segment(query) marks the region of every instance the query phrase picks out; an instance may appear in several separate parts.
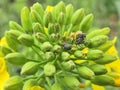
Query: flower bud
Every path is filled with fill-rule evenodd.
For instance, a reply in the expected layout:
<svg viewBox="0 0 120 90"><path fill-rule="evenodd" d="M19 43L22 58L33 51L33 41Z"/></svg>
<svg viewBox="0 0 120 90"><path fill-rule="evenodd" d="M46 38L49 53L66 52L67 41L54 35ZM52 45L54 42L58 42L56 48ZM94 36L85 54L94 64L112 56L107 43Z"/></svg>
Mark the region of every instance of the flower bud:
<svg viewBox="0 0 120 90"><path fill-rule="evenodd" d="M84 16L84 9L82 8L83 9L78 9L73 15L71 19L71 21L73 25L77 25L80 24L80 23Z"/></svg>
<svg viewBox="0 0 120 90"><path fill-rule="evenodd" d="M48 60L54 60L55 56L53 52L46 52L45 55L45 59Z"/></svg>
<svg viewBox="0 0 120 90"><path fill-rule="evenodd" d="M88 47L94 48L99 46L103 44L108 40L108 36L104 35L100 35L96 36L91 39L90 40L90 45Z"/></svg>
<svg viewBox="0 0 120 90"><path fill-rule="evenodd" d="M39 33L44 33L44 30L42 26L40 26L42 25L38 23L34 23L33 26L34 33L41 32Z"/></svg>
<svg viewBox="0 0 120 90"><path fill-rule="evenodd" d="M81 77L85 79L89 79L93 78L94 74L95 75L93 71L87 67L85 66L81 66L77 68L78 73L80 76Z"/></svg>
<svg viewBox="0 0 120 90"><path fill-rule="evenodd" d="M113 43L112 41L107 41L107 42L103 44L96 48L100 50L101 50L105 52L106 51L111 47L112 47Z"/></svg>
<svg viewBox="0 0 120 90"><path fill-rule="evenodd" d="M24 57L25 56L19 53L15 52L16 53L11 53L6 55L5 57L5 61L6 60L10 63L16 65L21 65L25 64L28 60Z"/></svg>
<svg viewBox="0 0 120 90"><path fill-rule="evenodd" d="M28 90L33 86L37 85L37 83L35 79L30 79L26 81L25 82L23 88L23 90Z"/></svg>
<svg viewBox="0 0 120 90"><path fill-rule="evenodd" d="M10 21L9 24L10 28L14 30L17 30L23 32L24 30L19 24L13 21Z"/></svg>
<svg viewBox="0 0 120 90"><path fill-rule="evenodd" d="M74 56L78 58L84 58L85 56L85 54L81 51L78 50L74 52Z"/></svg>
<svg viewBox="0 0 120 90"><path fill-rule="evenodd" d="M27 7L24 7L21 12L21 22L23 27L26 32L27 30L27 32L32 30L32 24L29 10Z"/></svg>
<svg viewBox="0 0 120 90"><path fill-rule="evenodd" d="M107 70L105 66L103 65L95 64L90 65L89 68L96 74L94 75L99 75L107 73Z"/></svg>
<svg viewBox="0 0 120 90"><path fill-rule="evenodd" d="M62 49L60 45L56 45L53 47L53 51L57 53L61 52Z"/></svg>
<svg viewBox="0 0 120 90"><path fill-rule="evenodd" d="M9 78L5 84L4 87L5 90L21 90L23 85L23 82L21 77L17 76L12 76L14 77Z"/></svg>
<svg viewBox="0 0 120 90"><path fill-rule="evenodd" d="M62 60L69 60L70 58L70 54L67 52L62 52L61 56Z"/></svg>
<svg viewBox="0 0 120 90"><path fill-rule="evenodd" d="M72 90L76 90L80 89L80 83L78 79L76 77L72 76L64 76L66 77L62 78L62 82L69 88Z"/></svg>
<svg viewBox="0 0 120 90"><path fill-rule="evenodd" d="M62 65L64 69L69 71L74 69L75 67L75 63L71 60L70 60L66 62L62 62Z"/></svg>
<svg viewBox="0 0 120 90"><path fill-rule="evenodd" d="M41 50L46 51L44 52L52 50L53 46L49 43L51 42L44 42L41 46Z"/></svg>
<svg viewBox="0 0 120 90"><path fill-rule="evenodd" d="M107 64L112 62L118 59L117 58L117 57L113 55L109 54L104 54L104 56L94 61L99 64Z"/></svg>
<svg viewBox="0 0 120 90"><path fill-rule="evenodd" d="M96 36L101 35L105 35L109 34L110 30L110 28L106 27L106 28L94 30L88 33L86 36L87 39L90 39Z"/></svg>
<svg viewBox="0 0 120 90"><path fill-rule="evenodd" d="M36 73L37 72L39 63L34 62L30 61L30 62L25 63L22 68L21 73L21 75L31 75Z"/></svg>
<svg viewBox="0 0 120 90"><path fill-rule="evenodd" d="M31 10L35 10L40 16L42 18L43 18L44 12L44 10L41 4L40 3L36 3L32 5L34 6L31 7Z"/></svg>
<svg viewBox="0 0 120 90"><path fill-rule="evenodd" d="M4 56L10 53L12 53L12 50L8 47L7 47L0 45L0 50Z"/></svg>
<svg viewBox="0 0 120 90"><path fill-rule="evenodd" d="M35 35L36 39L40 42L42 42L42 43L46 41L47 39L46 35L40 32L37 32Z"/></svg>
<svg viewBox="0 0 120 90"><path fill-rule="evenodd" d="M72 5L73 4L68 4L66 7L66 14L65 18L66 16L65 24L69 24L69 23L71 20L71 16L73 15L73 11L74 9Z"/></svg>
<svg viewBox="0 0 120 90"><path fill-rule="evenodd" d="M80 30L84 31L82 32L87 32L90 28L92 24L94 16L93 18L93 14L88 14L90 15L85 16L81 23L80 24Z"/></svg>
<svg viewBox="0 0 120 90"><path fill-rule="evenodd" d="M52 13L48 11L49 12L45 12L44 17L44 21L45 27L48 27L48 24L53 22L53 20Z"/></svg>
<svg viewBox="0 0 120 90"><path fill-rule="evenodd" d="M49 63L47 63L44 67L44 72L46 76L53 76L54 73L55 75L56 70L55 66L53 64Z"/></svg>
<svg viewBox="0 0 120 90"><path fill-rule="evenodd" d="M65 21L65 14L62 12L60 12L58 16L57 22L61 25L63 25Z"/></svg>
<svg viewBox="0 0 120 90"><path fill-rule="evenodd" d="M28 34L21 34L18 38L19 41L24 45L28 47L32 47L30 46L34 45L34 40L32 36Z"/></svg>
<svg viewBox="0 0 120 90"><path fill-rule="evenodd" d="M114 78L111 77L107 75L99 75L97 76L93 76L95 77L91 79L91 82L95 84L104 86L107 85L114 85L115 81Z"/></svg>
<svg viewBox="0 0 120 90"><path fill-rule="evenodd" d="M60 13L61 12L65 13L66 11L65 7L65 3L62 1L58 3L54 8L55 9L54 14L55 20L57 20Z"/></svg>
<svg viewBox="0 0 120 90"><path fill-rule="evenodd" d="M42 19L41 18L39 14L34 10L31 11L31 16L32 22L39 23L42 25L43 25Z"/></svg>
<svg viewBox="0 0 120 90"><path fill-rule="evenodd" d="M95 60L100 58L103 57L103 53L104 55L103 51L99 50L89 50L87 54L87 59L91 60Z"/></svg>

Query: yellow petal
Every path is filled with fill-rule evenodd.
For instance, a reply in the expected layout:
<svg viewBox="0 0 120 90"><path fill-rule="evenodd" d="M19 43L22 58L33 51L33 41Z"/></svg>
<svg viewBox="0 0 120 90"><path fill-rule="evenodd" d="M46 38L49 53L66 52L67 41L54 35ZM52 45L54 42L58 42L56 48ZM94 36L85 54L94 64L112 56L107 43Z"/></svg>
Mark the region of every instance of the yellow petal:
<svg viewBox="0 0 120 90"><path fill-rule="evenodd" d="M4 37L3 37L0 42L0 46L1 45L7 46L6 38Z"/></svg>
<svg viewBox="0 0 120 90"><path fill-rule="evenodd" d="M4 60L1 56L0 58L0 74L6 70L6 65Z"/></svg>
<svg viewBox="0 0 120 90"><path fill-rule="evenodd" d="M30 90L43 90L45 89L39 86L34 86L29 89Z"/></svg>
<svg viewBox="0 0 120 90"><path fill-rule="evenodd" d="M48 28L44 27L44 30L47 35L48 35Z"/></svg>
<svg viewBox="0 0 120 90"><path fill-rule="evenodd" d="M120 78L116 78L115 81L115 85L114 86L120 87Z"/></svg>
<svg viewBox="0 0 120 90"><path fill-rule="evenodd" d="M9 75L7 71L3 71L5 72L0 73L0 90L5 90L3 88L6 81L8 80L9 76Z"/></svg>
<svg viewBox="0 0 120 90"><path fill-rule="evenodd" d="M102 86L97 85L93 84L92 85L93 90L104 90L106 89Z"/></svg>
<svg viewBox="0 0 120 90"><path fill-rule="evenodd" d="M50 11L50 13L53 9L53 7L51 6L47 6L46 11Z"/></svg>

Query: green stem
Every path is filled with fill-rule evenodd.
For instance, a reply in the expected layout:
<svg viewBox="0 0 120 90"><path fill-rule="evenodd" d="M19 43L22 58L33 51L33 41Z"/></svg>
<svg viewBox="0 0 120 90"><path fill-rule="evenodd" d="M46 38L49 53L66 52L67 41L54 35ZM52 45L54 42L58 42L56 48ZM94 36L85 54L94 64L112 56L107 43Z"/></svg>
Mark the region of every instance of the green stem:
<svg viewBox="0 0 120 90"><path fill-rule="evenodd" d="M37 77L36 81L40 81L39 80L44 74L44 72L40 72L42 73Z"/></svg>
<svg viewBox="0 0 120 90"><path fill-rule="evenodd" d="M55 61L54 59L52 63L53 65L57 60L59 56L60 55L56 55Z"/></svg>
<svg viewBox="0 0 120 90"><path fill-rule="evenodd" d="M51 82L49 78L50 77L45 77L46 80L49 86L50 88L51 86Z"/></svg>
<svg viewBox="0 0 120 90"><path fill-rule="evenodd" d="M31 47L34 52L41 58L42 58L40 54L32 47Z"/></svg>
<svg viewBox="0 0 120 90"><path fill-rule="evenodd" d="M41 62L40 61L39 65L43 64L47 62L49 62L49 60L46 60Z"/></svg>
<svg viewBox="0 0 120 90"><path fill-rule="evenodd" d="M35 44L32 46L34 46L40 50L41 50L40 47Z"/></svg>
<svg viewBox="0 0 120 90"><path fill-rule="evenodd" d="M62 66L61 65L59 61L57 61L57 63L59 67L64 73L65 75L66 73L66 72Z"/></svg>
<svg viewBox="0 0 120 90"><path fill-rule="evenodd" d="M29 79L34 79L38 77L36 76L30 76L23 79L23 81L25 81Z"/></svg>
<svg viewBox="0 0 120 90"><path fill-rule="evenodd" d="M57 83L58 82L56 74L54 75L55 83Z"/></svg>

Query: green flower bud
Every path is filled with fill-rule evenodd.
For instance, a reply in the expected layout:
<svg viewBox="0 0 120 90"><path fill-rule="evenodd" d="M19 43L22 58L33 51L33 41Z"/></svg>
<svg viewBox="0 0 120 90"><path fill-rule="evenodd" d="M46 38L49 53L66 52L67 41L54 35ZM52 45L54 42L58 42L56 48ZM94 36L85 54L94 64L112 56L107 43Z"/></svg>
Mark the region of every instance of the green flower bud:
<svg viewBox="0 0 120 90"><path fill-rule="evenodd" d="M30 61L30 62L25 63L22 68L21 73L21 75L31 75L36 73L37 72L39 63L34 62Z"/></svg>
<svg viewBox="0 0 120 90"><path fill-rule="evenodd" d="M37 23L33 23L33 27L34 33L35 33L39 32L44 33L44 30L42 26L40 25L42 24Z"/></svg>
<svg viewBox="0 0 120 90"><path fill-rule="evenodd" d="M30 79L28 80L24 83L23 90L28 90L33 86L37 85L37 83L35 79Z"/></svg>
<svg viewBox="0 0 120 90"><path fill-rule="evenodd" d="M105 52L106 51L111 47L112 47L113 43L112 41L107 41L107 42L103 44L96 48L99 50L101 50Z"/></svg>
<svg viewBox="0 0 120 90"><path fill-rule="evenodd" d="M88 33L86 36L87 39L90 39L96 36L101 35L105 35L109 34L110 30L110 28L106 27L106 28L94 30Z"/></svg>
<svg viewBox="0 0 120 90"><path fill-rule="evenodd" d="M78 73L80 76L81 77L85 79L92 79L95 74L94 73L92 70L85 66L81 66L77 68Z"/></svg>
<svg viewBox="0 0 120 90"><path fill-rule="evenodd" d="M102 55L104 54L103 51L99 50L89 50L87 54L87 59L92 60L96 60L104 56Z"/></svg>
<svg viewBox="0 0 120 90"><path fill-rule="evenodd" d="M57 53L61 52L62 49L60 45L56 45L53 47L53 51Z"/></svg>
<svg viewBox="0 0 120 90"><path fill-rule="evenodd" d="M65 3L62 1L58 3L54 8L55 9L54 12L54 16L52 17L55 17L56 22L60 13L61 12L65 13L66 11L65 7Z"/></svg>
<svg viewBox="0 0 120 90"><path fill-rule="evenodd" d="M33 6L31 8L31 10L34 10L41 16L39 17L43 18L44 12L44 10L41 4L37 3L33 4Z"/></svg>
<svg viewBox="0 0 120 90"><path fill-rule="evenodd" d="M21 34L18 38L19 41L24 45L30 47L33 45L34 45L34 40L32 36L28 34Z"/></svg>
<svg viewBox="0 0 120 90"><path fill-rule="evenodd" d="M21 77L17 76L12 76L14 77L9 78L5 84L4 87L5 90L21 90L23 85L23 82Z"/></svg>
<svg viewBox="0 0 120 90"><path fill-rule="evenodd" d="M65 14L62 12L60 12L58 17L57 22L61 25L63 25L65 21Z"/></svg>
<svg viewBox="0 0 120 90"><path fill-rule="evenodd" d="M47 39L46 35L42 34L44 33L38 32L35 34L36 39L40 42L42 42L42 43L46 41Z"/></svg>
<svg viewBox="0 0 120 90"><path fill-rule="evenodd" d="M10 38L19 43L20 42L16 39L22 34L22 32L15 30L9 30L11 31L7 31L6 33Z"/></svg>
<svg viewBox="0 0 120 90"><path fill-rule="evenodd" d="M61 28L59 23L54 23L56 24L50 23L49 22L48 29L49 34L51 34L55 33L55 34L60 32Z"/></svg>
<svg viewBox="0 0 120 90"><path fill-rule="evenodd" d="M69 60L70 58L70 54L67 52L62 52L61 56L62 60Z"/></svg>
<svg viewBox="0 0 120 90"><path fill-rule="evenodd" d="M85 16L81 23L80 24L80 30L84 32L87 32L90 28L92 24L93 20L93 14L88 14L90 15Z"/></svg>
<svg viewBox="0 0 120 90"><path fill-rule="evenodd" d="M66 16L65 23L65 24L69 24L70 20L71 22L71 17L73 14L74 9L72 5L73 4L68 4L66 7L66 14L65 18Z"/></svg>
<svg viewBox="0 0 120 90"><path fill-rule="evenodd" d="M80 9L78 9L73 15L71 19L71 21L73 25L77 25L80 24L80 23L84 16L84 9L82 8Z"/></svg>
<svg viewBox="0 0 120 90"><path fill-rule="evenodd" d="M66 77L62 78L62 84L63 82L65 86L66 86L71 90L79 90L80 88L80 83L78 79L76 77L72 76L64 76Z"/></svg>
<svg viewBox="0 0 120 90"><path fill-rule="evenodd" d="M51 90L64 90L59 83L55 83L51 86Z"/></svg>
<svg viewBox="0 0 120 90"><path fill-rule="evenodd" d="M32 24L29 10L27 7L24 7L21 12L21 22L23 27L26 32L27 30L27 32L32 30Z"/></svg>
<svg viewBox="0 0 120 90"><path fill-rule="evenodd" d="M114 85L115 81L114 78L107 75L97 75L99 76L95 76L95 77L91 79L91 82L95 84L104 86L107 85Z"/></svg>
<svg viewBox="0 0 120 90"><path fill-rule="evenodd" d="M53 22L53 20L52 13L50 12L45 12L44 17L44 21L45 27L48 27L48 24Z"/></svg>
<svg viewBox="0 0 120 90"><path fill-rule="evenodd" d="M96 74L94 75L99 75L107 73L107 70L105 66L103 65L95 64L90 65L89 68Z"/></svg>
<svg viewBox="0 0 120 90"><path fill-rule="evenodd" d="M41 46L41 50L46 51L44 52L52 50L53 46L49 43L51 42L44 42Z"/></svg>
<svg viewBox="0 0 120 90"><path fill-rule="evenodd" d="M90 39L90 45L88 47L94 48L99 46L103 44L108 40L108 36L104 35L99 35L97 36L96 36Z"/></svg>
<svg viewBox="0 0 120 90"><path fill-rule="evenodd" d="M43 25L42 19L41 18L38 13L34 10L31 11L31 16L32 22L39 23L42 25Z"/></svg>
<svg viewBox="0 0 120 90"><path fill-rule="evenodd" d="M84 58L85 56L85 54L81 51L78 50L74 52L74 56L78 58Z"/></svg>
<svg viewBox="0 0 120 90"><path fill-rule="evenodd" d="M75 67L75 63L71 60L70 60L66 62L62 62L62 65L64 69L69 71L74 69Z"/></svg>
<svg viewBox="0 0 120 90"><path fill-rule="evenodd" d="M16 53L11 53L6 55L5 57L5 61L6 60L10 63L16 65L23 65L24 64L29 60L25 58L25 56L19 53L15 52Z"/></svg>
<svg viewBox="0 0 120 90"><path fill-rule="evenodd" d="M55 66L53 64L49 63L47 63L44 67L44 72L46 76L53 76L55 74L56 70Z"/></svg>
<svg viewBox="0 0 120 90"><path fill-rule="evenodd" d="M104 56L94 61L99 64L107 64L112 62L118 59L117 58L117 57L111 54L104 54Z"/></svg>
<svg viewBox="0 0 120 90"><path fill-rule="evenodd" d="M15 51L17 51L18 47L18 41L17 43L15 39L15 42L14 40L8 33L7 31L5 34L5 36L6 40L9 47Z"/></svg>
<svg viewBox="0 0 120 90"><path fill-rule="evenodd" d="M54 33L59 33L61 29L61 27L59 23L55 23L54 26Z"/></svg>
<svg viewBox="0 0 120 90"><path fill-rule="evenodd" d="M46 52L45 55L45 59L48 60L54 60L55 56L53 52Z"/></svg>
<svg viewBox="0 0 120 90"><path fill-rule="evenodd" d="M24 30L19 24L13 21L10 21L9 24L10 28L14 30L17 30L23 32Z"/></svg>
<svg viewBox="0 0 120 90"><path fill-rule="evenodd" d="M54 24L53 23L49 23L48 28L48 30L49 34L55 33L54 32Z"/></svg>
<svg viewBox="0 0 120 90"><path fill-rule="evenodd" d="M10 53L12 53L12 50L8 47L7 47L0 45L0 50L4 56Z"/></svg>

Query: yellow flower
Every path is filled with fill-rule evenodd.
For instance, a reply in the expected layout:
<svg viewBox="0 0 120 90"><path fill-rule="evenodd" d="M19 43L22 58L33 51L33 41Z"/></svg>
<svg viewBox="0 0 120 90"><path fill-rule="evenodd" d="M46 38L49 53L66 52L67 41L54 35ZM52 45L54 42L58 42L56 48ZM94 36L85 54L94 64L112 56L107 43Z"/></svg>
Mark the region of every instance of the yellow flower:
<svg viewBox="0 0 120 90"><path fill-rule="evenodd" d="M29 89L30 90L43 90L45 89L39 86L34 86Z"/></svg>
<svg viewBox="0 0 120 90"><path fill-rule="evenodd" d="M50 13L53 9L53 6L47 6L46 11L50 11Z"/></svg>
<svg viewBox="0 0 120 90"><path fill-rule="evenodd" d="M102 86L100 86L98 85L92 84L92 89L95 90L104 90L106 89Z"/></svg>
<svg viewBox="0 0 120 90"><path fill-rule="evenodd" d="M9 75L7 71L5 61L3 57L2 58L2 53L0 51L0 90L5 90L3 88L4 84L6 81L7 79L8 81ZM8 46L7 45L5 37L3 37L0 42L0 45Z"/></svg>
<svg viewBox="0 0 120 90"><path fill-rule="evenodd" d="M120 74L120 59L118 58L117 60L111 63L106 65L106 66L108 70L108 72L112 72L112 70L115 72ZM116 36L113 40L113 45L106 53L114 55L118 57L118 53L116 47L115 48L115 43L117 39ZM115 79L115 86L120 86L120 77L118 77L113 79Z"/></svg>

